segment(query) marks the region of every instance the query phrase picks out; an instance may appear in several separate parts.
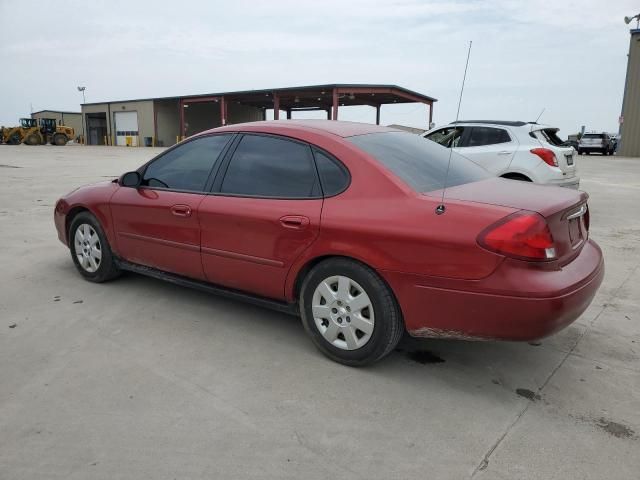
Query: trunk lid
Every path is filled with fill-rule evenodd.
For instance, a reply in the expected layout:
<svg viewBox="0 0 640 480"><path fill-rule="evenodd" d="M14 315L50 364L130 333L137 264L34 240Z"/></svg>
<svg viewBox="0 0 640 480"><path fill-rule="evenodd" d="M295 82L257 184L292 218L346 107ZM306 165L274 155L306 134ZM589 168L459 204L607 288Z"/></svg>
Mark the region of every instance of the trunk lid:
<svg viewBox="0 0 640 480"><path fill-rule="evenodd" d="M547 222L555 243L557 258L563 265L577 255L588 237L589 215L587 204L588 196L585 192L569 189L531 184L533 183L497 178L489 179L448 188L446 191L445 204L447 199L494 205L535 212L543 216ZM434 196L442 196L442 189L428 194Z"/></svg>

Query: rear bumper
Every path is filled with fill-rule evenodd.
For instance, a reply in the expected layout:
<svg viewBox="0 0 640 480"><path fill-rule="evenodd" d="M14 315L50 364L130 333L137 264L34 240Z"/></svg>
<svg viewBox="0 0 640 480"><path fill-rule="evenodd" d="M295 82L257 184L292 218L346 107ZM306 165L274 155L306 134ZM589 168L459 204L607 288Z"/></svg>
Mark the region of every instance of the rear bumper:
<svg viewBox="0 0 640 480"><path fill-rule="evenodd" d="M506 261L487 279L474 282L466 282L466 287L460 285L455 288L430 285L432 278L394 272L382 272L396 294L403 312L406 327L411 336L488 340L494 339L527 341L545 337L566 327L578 318L588 307L602 282L604 274L604 262L600 248L593 242L589 240L578 256L569 264L558 270L543 270L526 267L514 267L515 263Z"/></svg>

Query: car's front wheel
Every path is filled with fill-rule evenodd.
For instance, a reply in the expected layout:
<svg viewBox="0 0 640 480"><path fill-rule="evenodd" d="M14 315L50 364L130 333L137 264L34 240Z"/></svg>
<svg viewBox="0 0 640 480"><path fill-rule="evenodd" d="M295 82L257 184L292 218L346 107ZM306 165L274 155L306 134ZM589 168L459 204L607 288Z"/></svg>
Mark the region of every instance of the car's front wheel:
<svg viewBox="0 0 640 480"><path fill-rule="evenodd" d="M403 334L404 327L400 310L392 291L375 271L365 265L342 257L324 261L317 265L309 272L302 285L300 297L300 308L303 325L317 347L326 355L337 362L352 366L361 366L373 363L388 355L396 346Z"/></svg>
<svg viewBox="0 0 640 480"><path fill-rule="evenodd" d="M113 279L121 273L116 263L105 234L97 219L90 212L81 212L73 218L69 230L69 245L73 261L80 274L86 279L93 282L100 283Z"/></svg>

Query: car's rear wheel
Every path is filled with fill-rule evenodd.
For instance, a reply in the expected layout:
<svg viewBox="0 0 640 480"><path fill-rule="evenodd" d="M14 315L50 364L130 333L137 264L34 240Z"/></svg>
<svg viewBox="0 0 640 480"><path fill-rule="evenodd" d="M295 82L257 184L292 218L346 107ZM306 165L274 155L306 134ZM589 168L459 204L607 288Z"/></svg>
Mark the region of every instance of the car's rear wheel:
<svg viewBox="0 0 640 480"><path fill-rule="evenodd" d="M392 291L375 271L367 266L352 260L341 258L336 258L321 262L310 271L302 285L300 297L300 308L303 325L317 347L326 355L337 362L352 366L361 366L373 363L388 355L396 346L404 331L404 327L400 310Z"/></svg>
<svg viewBox="0 0 640 480"><path fill-rule="evenodd" d="M117 266L105 234L96 218L88 212L81 212L73 218L69 231L69 244L72 258L77 269L84 278L90 281L98 283L104 282L119 276L120 270Z"/></svg>

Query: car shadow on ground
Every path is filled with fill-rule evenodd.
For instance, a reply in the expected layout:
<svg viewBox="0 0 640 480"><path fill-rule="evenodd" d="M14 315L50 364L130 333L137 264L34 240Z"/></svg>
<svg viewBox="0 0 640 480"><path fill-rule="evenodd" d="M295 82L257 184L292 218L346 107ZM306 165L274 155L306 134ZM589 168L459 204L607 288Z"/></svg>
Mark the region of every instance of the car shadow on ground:
<svg viewBox="0 0 640 480"><path fill-rule="evenodd" d="M152 319L148 326L156 325L183 331L185 343L189 343L194 332L189 326L189 322L197 321L199 325L198 335L213 338L223 327L230 342L238 342L238 352L247 347L264 352L276 349L271 354L295 363L304 362L311 354L316 368L323 364L328 370L343 369L345 375L356 375L361 372L368 376L392 378L396 381L413 383L438 381L472 395L483 393L493 397L504 398L506 393L526 398L533 401L540 398L537 392L566 354L565 349L543 342L481 342L415 338L405 335L393 353L375 365L359 369L340 366L325 358L308 339L299 318L238 301L190 289L159 280L127 272L115 281L98 285L85 282L67 261L55 263L61 277L76 276L76 279L66 278L65 283L85 283L88 296L96 294L113 305L120 304L126 310L127 303L134 303L140 312ZM574 339L580 332L579 327L571 327L560 334ZM179 316L161 314L168 309L184 312ZM141 319L137 314L126 321L137 322Z"/></svg>

